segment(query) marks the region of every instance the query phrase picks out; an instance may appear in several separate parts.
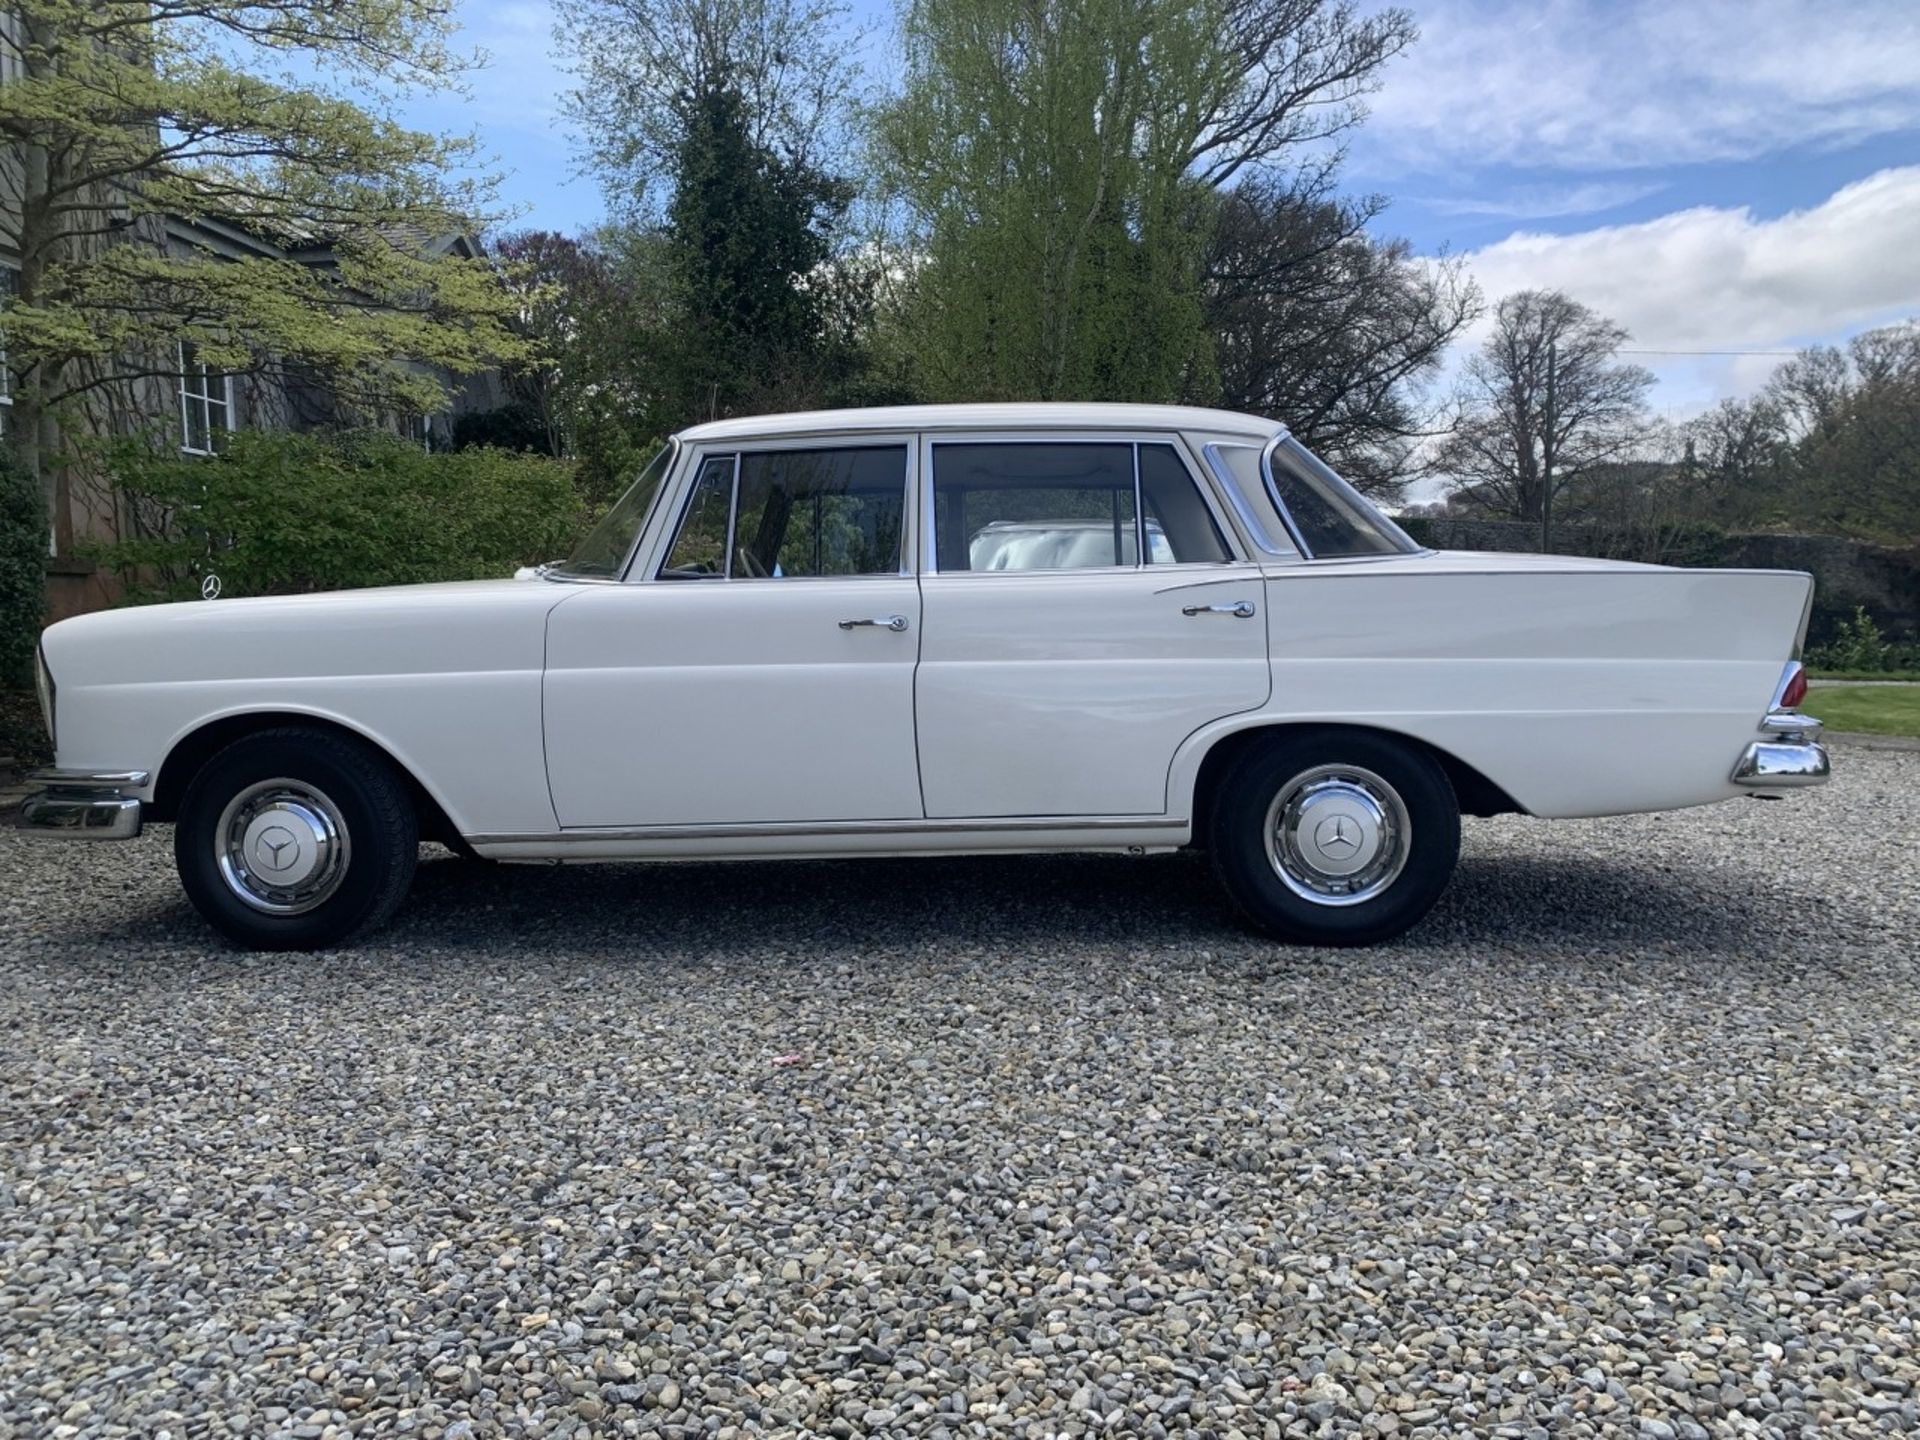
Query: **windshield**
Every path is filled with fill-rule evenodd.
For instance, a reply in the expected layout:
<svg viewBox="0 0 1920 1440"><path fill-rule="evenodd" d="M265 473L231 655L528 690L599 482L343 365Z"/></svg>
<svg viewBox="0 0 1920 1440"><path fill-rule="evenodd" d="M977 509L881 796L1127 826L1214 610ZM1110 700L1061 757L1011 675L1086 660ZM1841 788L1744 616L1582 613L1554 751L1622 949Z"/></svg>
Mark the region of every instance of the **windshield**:
<svg viewBox="0 0 1920 1440"><path fill-rule="evenodd" d="M543 573L559 578L620 579L635 543L651 511L672 460L674 446L670 443L651 459L634 482L590 530L568 559L548 567Z"/></svg>
<svg viewBox="0 0 1920 1440"><path fill-rule="evenodd" d="M1269 480L1273 493L1312 559L1319 559L1420 552L1420 546L1370 504L1356 490L1291 436L1283 437L1270 452Z"/></svg>

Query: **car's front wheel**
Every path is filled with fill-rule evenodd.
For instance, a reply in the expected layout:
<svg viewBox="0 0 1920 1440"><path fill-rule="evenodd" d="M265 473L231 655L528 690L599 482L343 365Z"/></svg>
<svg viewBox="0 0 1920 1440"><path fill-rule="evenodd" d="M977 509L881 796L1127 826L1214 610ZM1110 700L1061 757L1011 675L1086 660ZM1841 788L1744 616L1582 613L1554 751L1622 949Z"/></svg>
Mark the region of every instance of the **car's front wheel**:
<svg viewBox="0 0 1920 1440"><path fill-rule="evenodd" d="M254 949L301 950L330 946L385 922L406 895L418 860L418 816L404 781L384 756L360 741L319 729L286 726L244 737L219 752L197 773L182 799L175 830L175 858L184 889L201 916L230 940Z"/></svg>
<svg viewBox="0 0 1920 1440"><path fill-rule="evenodd" d="M1218 877L1239 908L1257 927L1280 938L1312 944L1363 945L1390 939L1421 919L1441 895L1457 862L1460 834L1458 803L1444 769L1423 749L1372 732L1317 730L1275 736L1254 745L1234 762L1224 777L1211 812L1208 845Z"/></svg>

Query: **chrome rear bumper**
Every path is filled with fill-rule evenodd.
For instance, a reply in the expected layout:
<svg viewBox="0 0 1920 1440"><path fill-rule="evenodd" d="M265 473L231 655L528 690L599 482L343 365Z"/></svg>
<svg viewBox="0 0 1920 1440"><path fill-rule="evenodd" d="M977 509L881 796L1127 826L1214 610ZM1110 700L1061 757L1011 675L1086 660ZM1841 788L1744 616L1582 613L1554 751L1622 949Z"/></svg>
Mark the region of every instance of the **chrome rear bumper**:
<svg viewBox="0 0 1920 1440"><path fill-rule="evenodd" d="M1823 727L1818 719L1791 711L1777 711L1768 715L1761 726L1766 736L1747 745L1730 778L1734 784L1760 791L1789 789L1825 784L1830 777L1830 760L1826 748L1818 741Z"/></svg>
<svg viewBox="0 0 1920 1440"><path fill-rule="evenodd" d="M90 772L53 769L40 771L30 776L49 787L28 797L22 804L20 828L27 835L53 839L124 840L140 835L143 822L143 802L123 791L145 787L150 777L146 771Z"/></svg>

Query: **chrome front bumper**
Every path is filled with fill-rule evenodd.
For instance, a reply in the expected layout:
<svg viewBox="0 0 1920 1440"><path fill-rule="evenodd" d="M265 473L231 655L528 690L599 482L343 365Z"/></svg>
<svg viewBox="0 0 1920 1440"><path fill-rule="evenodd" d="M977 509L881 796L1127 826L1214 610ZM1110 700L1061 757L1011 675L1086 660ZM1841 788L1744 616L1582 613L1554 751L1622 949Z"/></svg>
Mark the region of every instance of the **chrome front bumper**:
<svg viewBox="0 0 1920 1440"><path fill-rule="evenodd" d="M1747 745L1731 776L1732 783L1758 791L1790 789L1825 784L1830 777L1830 760L1826 748L1819 741L1823 723L1813 717L1790 711L1777 711L1768 715L1761 725L1764 737Z"/></svg>
<svg viewBox="0 0 1920 1440"><path fill-rule="evenodd" d="M22 804L20 828L26 835L57 839L126 840L141 834L144 802L123 792L144 787L150 778L146 771L92 772L53 769L36 772L30 778L45 783L48 788L30 795Z"/></svg>

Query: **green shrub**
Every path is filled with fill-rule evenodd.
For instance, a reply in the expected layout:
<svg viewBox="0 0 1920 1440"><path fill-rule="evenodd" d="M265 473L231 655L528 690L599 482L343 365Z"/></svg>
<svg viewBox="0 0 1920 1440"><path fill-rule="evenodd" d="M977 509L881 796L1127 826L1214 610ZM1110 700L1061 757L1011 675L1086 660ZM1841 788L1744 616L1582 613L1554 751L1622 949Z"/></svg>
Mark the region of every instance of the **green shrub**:
<svg viewBox="0 0 1920 1440"><path fill-rule="evenodd" d="M125 444L107 456L139 536L104 548L98 557L123 577L133 599L191 598L207 573L218 574L225 595L273 594L507 575L517 566L566 555L586 518L567 464L552 459L486 448L431 455L415 444L379 433L332 436L239 431L219 457L195 459Z"/></svg>
<svg viewBox="0 0 1920 1440"><path fill-rule="evenodd" d="M48 513L39 485L0 452L0 690L30 686L32 659L45 618Z"/></svg>
<svg viewBox="0 0 1920 1440"><path fill-rule="evenodd" d="M1856 607L1852 618L1838 621L1826 643L1808 647L1806 658L1808 668L1817 672L1882 672L1920 668L1920 645L1894 643L1887 640L1865 607Z"/></svg>

